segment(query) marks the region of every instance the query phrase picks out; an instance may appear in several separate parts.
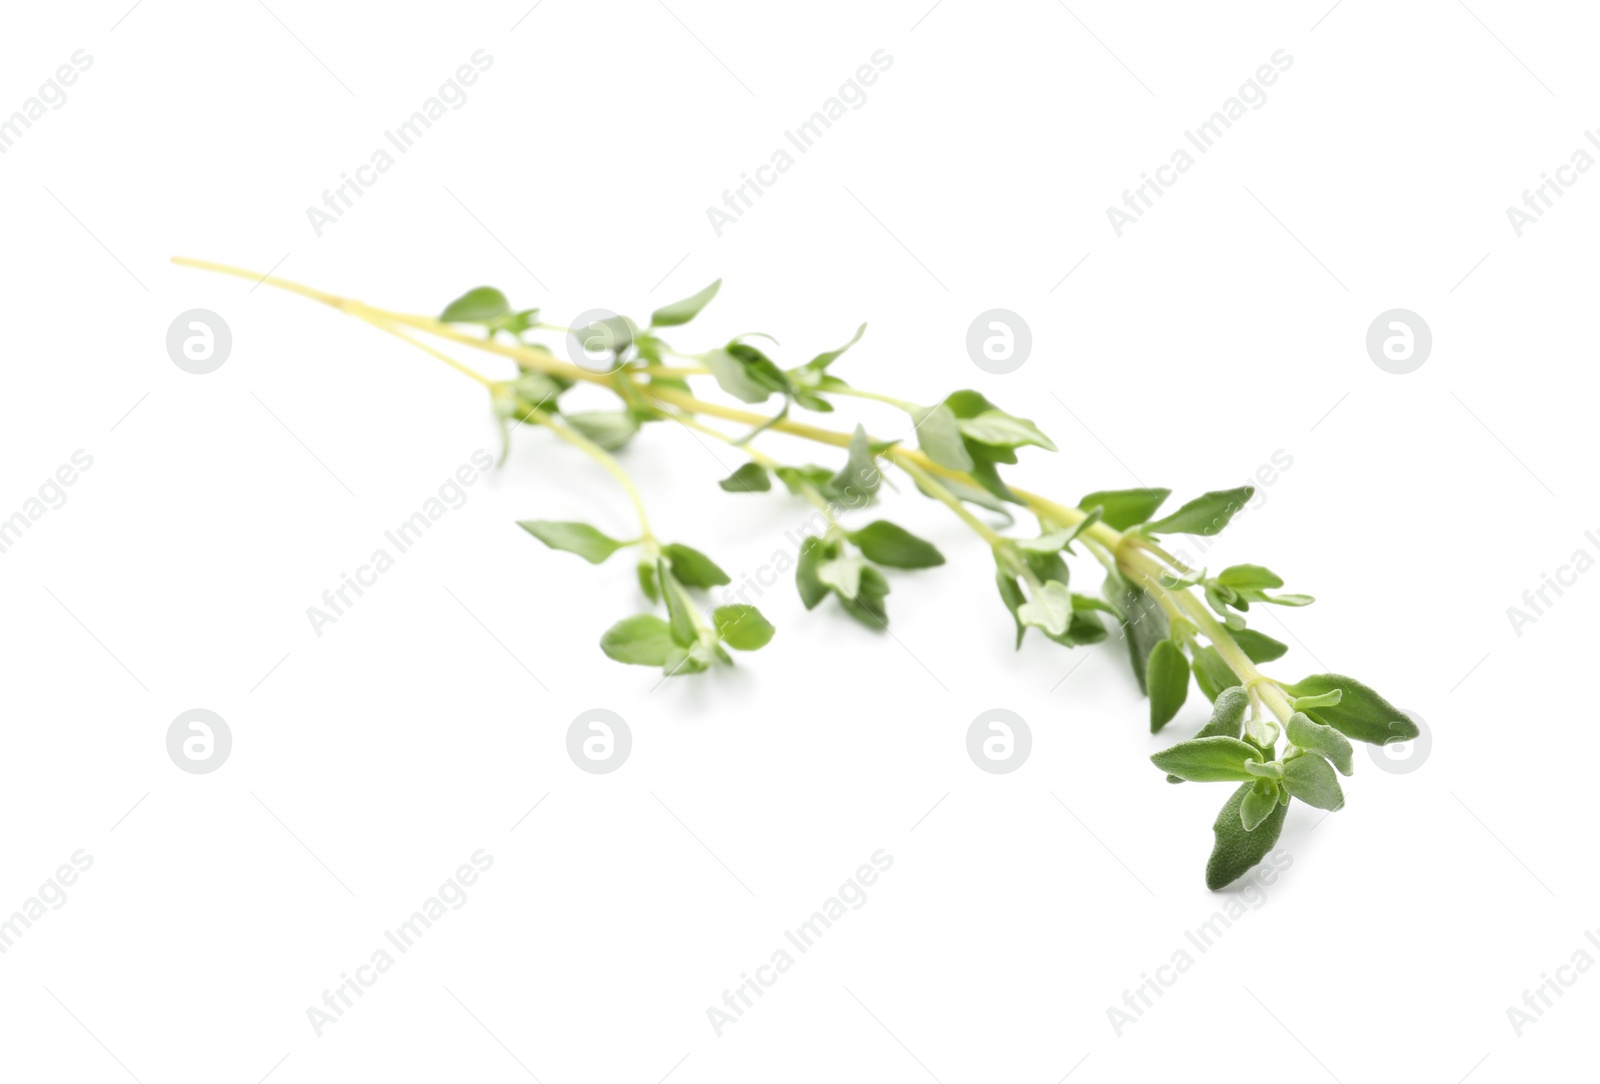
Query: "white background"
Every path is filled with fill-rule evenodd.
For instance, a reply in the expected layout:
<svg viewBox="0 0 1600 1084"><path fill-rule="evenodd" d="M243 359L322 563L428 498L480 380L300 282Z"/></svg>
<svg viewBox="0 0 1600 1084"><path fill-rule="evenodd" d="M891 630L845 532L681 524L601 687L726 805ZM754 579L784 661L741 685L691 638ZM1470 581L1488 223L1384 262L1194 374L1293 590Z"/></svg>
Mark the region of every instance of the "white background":
<svg viewBox="0 0 1600 1084"><path fill-rule="evenodd" d="M0 913L19 907L80 847L94 865L0 960L0 1072L10 1080L487 1080L1062 1080L1235 1079L1243 1067L1289 1079L1486 1081L1584 1073L1600 980L1586 975L1519 1038L1506 1011L1587 943L1600 914L1589 836L1597 739L1587 698L1599 585L1584 577L1519 638L1505 613L1600 528L1590 473L1593 270L1600 176L1585 175L1519 239L1505 214L1595 126L1594 15L1575 4L1116 5L1096 2L731 4L709 0L377 5L143 2L15 6L0 37L0 115L18 107L79 48L94 65L0 160L7 344L0 513L14 513L78 448L94 464L0 561L6 669ZM597 305L641 315L722 275L723 294L678 340L698 350L740 331L771 331L790 365L872 326L839 375L920 402L971 386L1050 431L1062 450L1026 452L1016 480L1059 497L1145 483L1187 495L1241 483L1281 449L1294 462L1205 560L1266 562L1320 602L1260 623L1295 649L1272 673L1351 672L1428 721L1435 747L1420 771L1386 775L1361 751L1339 815L1295 807L1280 847L1293 863L1207 954L1183 937L1230 901L1202 884L1221 786L1167 786L1145 757L1203 721L1199 696L1155 739L1118 643L1071 653L1034 638L1017 654L981 543L902 482L883 512L941 545L949 565L894 577L891 640L826 607L807 615L786 581L759 599L779 635L735 670L665 683L600 655L599 632L642 605L626 558L596 569L537 545L513 520L576 517L625 535L629 506L593 463L535 432L320 639L305 612L494 436L481 388L368 326L274 289L172 267L175 254L224 260L417 313L485 281L560 320ZM714 486L740 456L656 425L627 454L663 536L704 548L737 578L766 564L808 513L785 496L729 497ZM454 910L319 1039L305 1013L480 847L495 863ZM852 912L719 1039L705 1013L880 847L895 863ZM495 62L454 110L319 239L305 214L479 48ZM1105 213L1280 48L1294 61L1255 109L1119 239ZM745 217L716 237L705 213L880 48L894 65ZM1415 309L1434 330L1433 356L1408 377L1382 373L1364 351L1367 324L1392 307ZM979 773L964 752L967 724L993 706L1029 720L1034 753L1014 775ZM565 755L567 724L597 706L629 720L634 753L615 775L584 775ZM235 746L215 775L180 773L165 753L167 724L193 706L222 714ZM1028 320L1034 352L1014 375L989 376L966 357L967 324L993 306ZM211 376L181 373L163 346L168 323L199 306L228 320L234 352ZM1106 1010L1185 946L1196 964L1119 1037ZM776 440L773 454L834 464L838 454ZM885 437L905 424L886 407L859 415Z"/></svg>

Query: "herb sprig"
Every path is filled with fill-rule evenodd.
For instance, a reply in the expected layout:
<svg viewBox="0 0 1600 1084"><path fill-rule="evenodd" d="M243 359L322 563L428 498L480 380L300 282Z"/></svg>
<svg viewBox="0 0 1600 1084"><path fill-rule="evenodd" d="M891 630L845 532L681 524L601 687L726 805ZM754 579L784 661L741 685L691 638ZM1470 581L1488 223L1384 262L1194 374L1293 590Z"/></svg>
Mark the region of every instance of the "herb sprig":
<svg viewBox="0 0 1600 1084"><path fill-rule="evenodd" d="M498 289L479 286L451 302L438 317L392 312L282 279L205 261L178 259L176 263L269 284L317 300L411 343L483 385L507 446L513 424L539 426L592 458L617 480L635 509L639 534L618 540L585 523L527 519L519 524L543 545L599 565L623 549L636 551L639 590L653 609L622 617L601 636L600 648L611 659L682 676L733 663L732 652L761 650L774 638L774 627L755 605L706 606L704 593L731 580L712 558L684 542L662 542L651 530L643 496L616 457L649 425L673 421L738 448L749 461L717 484L731 494L774 492L773 482L820 510L827 528L803 542L795 567L796 588L807 610L832 598L851 616L875 631L887 628L891 574L942 565L946 558L933 544L886 519L847 529L837 512L871 505L890 466L961 520L992 552L996 588L1020 643L1030 630L1067 648L1095 643L1120 630L1155 734L1175 718L1195 686L1213 707L1200 732L1150 758L1171 782L1235 784L1216 821L1205 881L1216 890L1241 877L1276 845L1292 801L1335 812L1345 805L1339 778L1353 773L1352 741L1381 745L1417 738L1417 725L1371 688L1341 674L1314 674L1289 682L1263 673L1288 647L1247 625L1252 605L1305 606L1312 597L1283 591L1284 580L1263 565L1238 563L1215 572L1190 568L1162 547L1163 535L1217 535L1254 495L1250 486L1203 493L1162 516L1170 491L1150 488L1090 492L1070 506L1011 485L1002 475L1025 448L1057 450L1038 425L967 389L927 405L852 386L833 370L867 330L788 369L772 358L764 336L744 334L695 354L679 353L663 334L693 322L718 293L720 282L654 312L645 325L617 316L579 330L607 361L602 373L560 359L535 336L573 332L540 322L538 309L515 309ZM846 398L880 401L905 413L915 444L795 420L795 410L827 415ZM836 466L779 462L753 445L767 431L779 431L844 453ZM418 332L514 361L515 375L494 380L417 338ZM614 411L568 411L562 397L580 383L604 387L619 399ZM1086 556L1104 570L1098 594L1077 591L1068 559ZM740 406L704 399L690 384L707 379ZM1006 533L1021 512L1037 522L1037 534ZM992 527L979 513L1000 513L1005 523ZM707 419L741 426L737 434L714 427Z"/></svg>

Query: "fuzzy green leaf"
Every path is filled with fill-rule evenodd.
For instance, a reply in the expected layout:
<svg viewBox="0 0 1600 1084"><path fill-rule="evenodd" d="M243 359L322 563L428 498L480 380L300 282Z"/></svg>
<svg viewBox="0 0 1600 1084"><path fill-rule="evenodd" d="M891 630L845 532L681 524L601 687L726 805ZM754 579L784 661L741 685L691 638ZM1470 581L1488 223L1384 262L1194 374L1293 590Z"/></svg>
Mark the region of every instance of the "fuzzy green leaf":
<svg viewBox="0 0 1600 1084"><path fill-rule="evenodd" d="M1200 647L1195 651L1193 666L1196 681L1206 697L1214 702L1224 690L1239 684L1240 680L1213 646Z"/></svg>
<svg viewBox="0 0 1600 1084"><path fill-rule="evenodd" d="M1349 740L1336 729L1316 722L1303 712L1295 712L1286 723L1286 735L1290 743L1324 757L1333 764L1342 775L1349 776L1353 773L1353 750Z"/></svg>
<svg viewBox="0 0 1600 1084"><path fill-rule="evenodd" d="M889 592L889 583L876 568L868 565L861 569L855 598L849 598L839 595L840 604L851 616L868 627L878 631L885 630L889 621L884 601Z"/></svg>
<svg viewBox="0 0 1600 1084"><path fill-rule="evenodd" d="M1078 504L1078 508L1087 511L1097 507L1102 508L1102 520L1113 529L1124 531L1145 522L1157 510L1170 494L1171 490L1163 488L1139 488L1119 491L1099 491L1086 495Z"/></svg>
<svg viewBox="0 0 1600 1084"><path fill-rule="evenodd" d="M1126 585L1120 599L1113 599L1119 606L1124 636L1129 646L1132 665L1142 693L1148 693L1148 660L1157 643L1167 638L1170 626L1164 611L1153 597L1137 587Z"/></svg>
<svg viewBox="0 0 1600 1084"><path fill-rule="evenodd" d="M1049 580L1036 590L1027 602L1018 608L1016 617L1025 625L1039 628L1049 635L1058 636L1066 632L1073 613L1072 594L1065 584L1054 580Z"/></svg>
<svg viewBox="0 0 1600 1084"><path fill-rule="evenodd" d="M1252 832L1274 812L1280 807L1278 791L1277 786L1264 783L1254 787L1245 795L1241 804L1241 824L1246 832Z"/></svg>
<svg viewBox="0 0 1600 1084"><path fill-rule="evenodd" d="M875 521L860 529L849 533L848 537L861 551L866 558L882 566L906 569L923 569L945 564L945 559L935 546L893 523L879 520Z"/></svg>
<svg viewBox="0 0 1600 1084"><path fill-rule="evenodd" d="M966 447L958 421L949 407L943 403L925 408L916 408L910 412L914 422L918 440L918 447L936 463L951 470L966 472L973 468L974 462Z"/></svg>
<svg viewBox="0 0 1600 1084"><path fill-rule="evenodd" d="M750 462L741 466L728 477L717 483L724 491L739 493L767 492L772 488L771 478L766 468L759 463Z"/></svg>
<svg viewBox="0 0 1600 1084"><path fill-rule="evenodd" d="M582 435L608 452L614 452L626 446L639 431L639 424L632 414L622 411L595 411L565 414L566 421Z"/></svg>
<svg viewBox="0 0 1600 1084"><path fill-rule="evenodd" d="M640 561L637 567L638 580L641 590L652 603L660 600L660 591L656 576L656 567L654 563L649 561Z"/></svg>
<svg viewBox="0 0 1600 1084"><path fill-rule="evenodd" d="M1251 831L1246 831L1243 824L1242 806L1245 799L1253 791L1254 783L1248 783L1236 790L1223 807L1213 825L1215 842L1206 870L1206 884L1212 890L1218 890L1232 883L1260 862L1278 841L1287 812L1287 804L1279 804Z"/></svg>
<svg viewBox="0 0 1600 1084"><path fill-rule="evenodd" d="M675 543L662 546L662 554L669 560L673 574L679 582L686 586L702 588L725 585L731 582L727 574L708 557L686 545Z"/></svg>
<svg viewBox="0 0 1600 1084"><path fill-rule="evenodd" d="M774 390L753 376L743 360L727 349L714 349L705 355L706 364L717 383L726 393L746 403L754 404L766 401Z"/></svg>
<svg viewBox="0 0 1600 1084"><path fill-rule="evenodd" d="M1222 691L1215 699L1212 715L1204 727L1197 733L1196 737L1225 736L1237 739L1242 738L1246 713L1250 703L1248 694L1242 686L1234 686Z"/></svg>
<svg viewBox="0 0 1600 1084"><path fill-rule="evenodd" d="M1254 487L1246 486L1228 490L1209 492L1188 502L1171 514L1156 522L1147 524L1141 529L1148 534L1178 533L1207 536L1215 535L1225 528L1233 516L1243 509L1254 493Z"/></svg>
<svg viewBox="0 0 1600 1084"><path fill-rule="evenodd" d="M691 296L658 309L651 315L651 327L667 327L685 324L694 318L716 295L722 283L720 278Z"/></svg>
<svg viewBox="0 0 1600 1084"><path fill-rule="evenodd" d="M824 371L840 356L858 342L864 335L867 325L863 322L858 328L854 336L842 346L834 350L822 353L813 358L802 367L806 370L819 373Z"/></svg>
<svg viewBox="0 0 1600 1084"><path fill-rule="evenodd" d="M1015 417L997 409L983 412L972 418L958 420L958 426L961 434L977 443L1003 448L1013 448L1029 445L1035 445L1050 451L1057 451L1056 446L1033 422Z"/></svg>
<svg viewBox="0 0 1600 1084"><path fill-rule="evenodd" d="M765 646L773 637L775 630L755 606L742 604L719 606L713 612L713 619L719 638L736 650L753 651Z"/></svg>
<svg viewBox="0 0 1600 1084"><path fill-rule="evenodd" d="M488 324L510 313L510 305L504 294L496 288L484 286L470 290L450 303L438 319L445 323L467 323Z"/></svg>
<svg viewBox="0 0 1600 1084"><path fill-rule="evenodd" d="M1306 753L1287 762L1284 767L1284 785L1292 796L1316 808L1334 811L1341 809L1344 804L1344 798L1333 768L1328 761L1313 753Z"/></svg>
<svg viewBox="0 0 1600 1084"><path fill-rule="evenodd" d="M653 614L640 614L620 620L603 634L600 643L603 652L609 657L619 662L636 665L663 666L675 645L668 622Z"/></svg>
<svg viewBox="0 0 1600 1084"><path fill-rule="evenodd" d="M863 427L858 425L854 432L849 446L846 465L828 483L830 490L854 506L865 505L882 484L882 475L876 464L871 445Z"/></svg>
<svg viewBox="0 0 1600 1084"><path fill-rule="evenodd" d="M682 648L698 643L698 630L690 609L690 603L684 596L683 589L669 570L666 559L658 559L657 574L668 613L671 638Z"/></svg>
<svg viewBox="0 0 1600 1084"><path fill-rule="evenodd" d="M796 582L798 591L806 610L814 609L828 594L828 586L819 578L818 571L825 558L826 547L821 539L813 536L805 539L801 544L796 567Z"/></svg>
<svg viewBox="0 0 1600 1084"><path fill-rule="evenodd" d="M1234 781L1250 781L1255 778L1245 767L1246 763L1261 760L1261 753L1253 746L1241 740L1218 736L1183 741L1152 756L1151 760L1159 768L1168 773L1193 782Z"/></svg>
<svg viewBox="0 0 1600 1084"><path fill-rule="evenodd" d="M593 564L600 564L619 549L631 543L611 538L589 525L579 522L530 520L519 521L519 525L550 548L576 554Z"/></svg>
<svg viewBox="0 0 1600 1084"><path fill-rule="evenodd" d="M1180 647L1170 639L1164 639L1156 644L1148 660L1147 680L1149 688L1150 710L1150 728L1152 733L1158 732L1175 717L1187 698L1190 681L1190 667L1188 659Z"/></svg>
<svg viewBox="0 0 1600 1084"><path fill-rule="evenodd" d="M1421 733L1411 720L1371 688L1353 679L1338 674L1318 674L1306 678L1297 684L1283 686L1293 698L1316 696L1338 689L1344 693L1339 704L1306 712L1313 721L1332 727L1352 739L1378 745L1413 740Z"/></svg>
<svg viewBox="0 0 1600 1084"><path fill-rule="evenodd" d="M1227 567L1214 578L1221 584L1232 589L1249 590L1276 589L1283 586L1283 580L1270 570L1258 565L1248 564Z"/></svg>
<svg viewBox="0 0 1600 1084"><path fill-rule="evenodd" d="M1240 629L1233 632L1234 640L1252 662L1262 664L1274 661L1288 652L1288 646L1283 643L1252 629Z"/></svg>

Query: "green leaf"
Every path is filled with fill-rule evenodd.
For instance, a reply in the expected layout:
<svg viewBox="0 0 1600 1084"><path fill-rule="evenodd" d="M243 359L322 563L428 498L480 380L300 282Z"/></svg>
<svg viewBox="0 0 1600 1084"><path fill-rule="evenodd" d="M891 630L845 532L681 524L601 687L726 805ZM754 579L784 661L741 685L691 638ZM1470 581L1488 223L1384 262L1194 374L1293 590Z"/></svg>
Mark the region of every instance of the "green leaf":
<svg viewBox="0 0 1600 1084"><path fill-rule="evenodd" d="M1215 699L1212 715L1204 727L1197 733L1195 737L1225 736L1237 739L1242 738L1246 713L1250 703L1248 694L1242 686L1234 686L1222 691Z"/></svg>
<svg viewBox="0 0 1600 1084"><path fill-rule="evenodd" d="M1027 600L1016 579L1007 572L1003 566L998 566L996 572L996 584L1003 602L1012 616L1016 627L1015 648L1020 649L1027 626L1022 621L1018 612L1020 608Z"/></svg>
<svg viewBox="0 0 1600 1084"><path fill-rule="evenodd" d="M864 561L857 557L839 556L822 562L817 569L817 576L820 581L846 601L854 600L859 593L861 577L868 567Z"/></svg>
<svg viewBox="0 0 1600 1084"><path fill-rule="evenodd" d="M740 467L729 476L718 483L721 489L729 492L744 493L766 492L772 488L771 478L766 468L755 462L748 462Z"/></svg>
<svg viewBox="0 0 1600 1084"><path fill-rule="evenodd" d="M467 323L488 324L510 313L510 305L504 294L496 288L484 286L470 290L450 303L438 319L446 323Z"/></svg>
<svg viewBox="0 0 1600 1084"><path fill-rule="evenodd" d="M517 378L512 385L521 402L510 412L520 420L525 419L532 410L550 411L554 409L553 404L565 388L554 379L538 371L527 371Z"/></svg>
<svg viewBox="0 0 1600 1084"><path fill-rule="evenodd" d="M912 409L910 414L915 424L919 448L937 464L952 470L964 472L973 469L974 461L967 451L958 420L948 406L942 403L929 407Z"/></svg>
<svg viewBox="0 0 1600 1084"><path fill-rule="evenodd" d="M1244 767L1248 762L1261 760L1261 753L1253 746L1239 739L1216 736L1183 741L1154 755L1150 759L1160 769L1183 779L1196 782L1229 781L1252 781L1255 777Z"/></svg>
<svg viewBox="0 0 1600 1084"><path fill-rule="evenodd" d="M714 657L704 645L697 641L685 646L675 646L663 664L663 669L666 676L683 676L701 673L708 669Z"/></svg>
<svg viewBox="0 0 1600 1084"><path fill-rule="evenodd" d="M600 564L619 549L632 543L611 538L589 525L579 522L530 520L518 521L519 525L550 548L576 554L593 564Z"/></svg>
<svg viewBox="0 0 1600 1084"><path fill-rule="evenodd" d="M849 538L869 560L883 566L905 569L923 569L945 564L945 559L935 546L891 522L879 520L848 534Z"/></svg>
<svg viewBox="0 0 1600 1084"><path fill-rule="evenodd" d="M651 327L667 327L685 324L694 318L716 295L722 283L720 278L708 286L689 297L658 309L651 315Z"/></svg>
<svg viewBox="0 0 1600 1084"><path fill-rule="evenodd" d="M1169 633L1169 621L1156 600L1138 587L1127 584L1119 602L1124 636L1129 645L1132 665L1142 693L1148 693L1147 671L1149 658L1157 643L1167 638Z"/></svg>
<svg viewBox="0 0 1600 1084"><path fill-rule="evenodd" d="M1283 580L1270 570L1258 565L1250 564L1241 564L1226 568L1215 577L1218 583L1230 588L1241 590L1250 590L1275 589L1283 586Z"/></svg>
<svg viewBox="0 0 1600 1084"><path fill-rule="evenodd" d="M565 414L566 421L582 435L608 452L616 451L626 446L639 431L639 423L630 413L619 411L596 411Z"/></svg>
<svg viewBox="0 0 1600 1084"><path fill-rule="evenodd" d="M1242 807L1244 800L1254 789L1254 783L1248 783L1236 790L1223 807L1213 825L1215 842L1206 870L1206 881L1208 888L1215 891L1227 886L1253 868L1277 844L1287 812L1287 804L1278 804L1251 832L1244 829Z"/></svg>
<svg viewBox="0 0 1600 1084"><path fill-rule="evenodd" d="M1058 636L1066 632L1073 613L1072 594L1065 584L1050 579L1032 594L1029 600L1018 608L1016 616L1025 625L1042 629L1047 635Z"/></svg>
<svg viewBox="0 0 1600 1084"><path fill-rule="evenodd" d="M800 466L777 466L773 472L793 496L806 496L807 486L821 492L826 490L834 472L823 467L812 465Z"/></svg>
<svg viewBox="0 0 1600 1084"><path fill-rule="evenodd" d="M696 644L699 638L689 601L684 597L683 589L669 571L666 559L658 559L657 572L668 614L671 638L679 645L685 647Z"/></svg>
<svg viewBox="0 0 1600 1084"><path fill-rule="evenodd" d="M1328 761L1313 753L1306 753L1287 762L1284 767L1284 785L1292 796L1316 808L1334 811L1341 809L1344 804L1344 798L1333 768Z"/></svg>
<svg viewBox="0 0 1600 1084"><path fill-rule="evenodd" d="M675 543L662 546L662 553L670 562L672 571L677 580L685 586L703 588L729 584L731 580L724 571L705 555L685 545Z"/></svg>
<svg viewBox="0 0 1600 1084"><path fill-rule="evenodd" d="M828 586L822 582L818 574L819 567L825 559L826 547L821 539L812 536L807 538L801 543L796 568L796 582L798 591L806 610L814 609L828 594Z"/></svg>
<svg viewBox="0 0 1600 1084"><path fill-rule="evenodd" d="M1124 531L1145 522L1170 495L1171 490L1163 488L1138 488L1129 490L1099 491L1088 494L1079 501L1078 508L1086 511L1098 507L1102 509L1102 520L1115 530Z"/></svg>
<svg viewBox="0 0 1600 1084"><path fill-rule="evenodd" d="M870 628L881 631L887 627L888 617L884 600L889 593L889 583L873 566L869 565L861 569L856 597L852 599L839 596L840 603L851 616Z"/></svg>
<svg viewBox="0 0 1600 1084"><path fill-rule="evenodd" d="M1252 662L1259 664L1272 662L1286 654L1288 650L1287 645L1255 630L1242 629L1233 631L1234 640Z"/></svg>
<svg viewBox="0 0 1600 1084"><path fill-rule="evenodd" d="M984 412L972 418L958 420L959 431L966 437L981 444L1004 448L1014 448L1027 445L1036 445L1051 451L1058 450L1051 440L1030 421L1018 418L996 409Z"/></svg>
<svg viewBox="0 0 1600 1084"><path fill-rule="evenodd" d="M1241 804L1241 824L1246 832L1252 832L1274 812L1280 807L1277 785L1259 784L1246 794Z"/></svg>
<svg viewBox="0 0 1600 1084"><path fill-rule="evenodd" d="M1157 733L1175 717L1187 698L1190 675L1189 661L1180 647L1170 639L1164 639L1156 644L1148 660L1147 679L1149 688L1151 733Z"/></svg>
<svg viewBox="0 0 1600 1084"><path fill-rule="evenodd" d="M1320 674L1308 677L1295 685L1284 685L1285 690L1295 698L1316 696L1338 689L1344 693L1338 705L1314 709L1306 713L1315 722L1332 727L1352 739L1378 745L1413 740L1421 733L1413 722L1371 688L1351 678L1335 674Z"/></svg>
<svg viewBox="0 0 1600 1084"><path fill-rule="evenodd" d="M821 353L802 366L807 371L820 373L826 370L834 361L862 338L866 329L867 325L862 323L852 338L842 346L834 350Z"/></svg>
<svg viewBox="0 0 1600 1084"><path fill-rule="evenodd" d="M1336 706L1342 701L1342 689L1335 689L1328 692L1312 696L1296 697L1293 702L1293 708L1297 713L1319 708Z"/></svg>
<svg viewBox="0 0 1600 1084"><path fill-rule="evenodd" d="M1193 665L1196 681L1206 697L1214 702L1224 690L1239 684L1240 680L1213 646L1200 647L1195 651Z"/></svg>
<svg viewBox="0 0 1600 1084"><path fill-rule="evenodd" d="M775 630L755 606L741 604L718 606L713 612L713 620L720 639L736 650L753 651L765 646L773 637Z"/></svg>
<svg viewBox="0 0 1600 1084"><path fill-rule="evenodd" d="M1209 492L1190 501L1168 516L1153 523L1146 524L1142 529L1146 534L1178 533L1208 536L1217 534L1226 527L1233 516L1243 509L1254 493L1254 487L1246 486L1228 490Z"/></svg>
<svg viewBox="0 0 1600 1084"><path fill-rule="evenodd" d="M675 645L668 622L652 614L640 614L620 620L603 634L600 643L603 652L609 657L619 662L636 665L663 666Z"/></svg>
<svg viewBox="0 0 1600 1084"><path fill-rule="evenodd" d="M998 411L997 407L980 393L971 389L954 392L945 398L944 403L958 419L968 419L973 418L986 411Z"/></svg>
<svg viewBox="0 0 1600 1084"><path fill-rule="evenodd" d="M882 482L882 475L877 466L869 440L863 427L858 424L852 436L846 464L828 483L830 490L854 505L867 503L867 499L876 493Z"/></svg>
<svg viewBox="0 0 1600 1084"><path fill-rule="evenodd" d="M1294 607L1302 607L1312 604L1315 600L1314 596L1303 594L1294 594L1268 595L1264 593L1260 593L1255 600L1271 604Z"/></svg>
<svg viewBox="0 0 1600 1084"><path fill-rule="evenodd" d="M1289 743L1324 757L1333 764L1342 775L1349 776L1353 773L1353 749L1348 739L1334 728L1317 723L1304 713L1297 711L1286 723L1286 733Z"/></svg>
<svg viewBox="0 0 1600 1084"><path fill-rule="evenodd" d="M724 392L746 403L754 404L766 401L773 394L773 389L758 380L747 367L744 361L726 349L713 349L705 355L706 364L712 375Z"/></svg>
<svg viewBox="0 0 1600 1084"><path fill-rule="evenodd" d="M1275 781L1282 780L1284 776L1284 767L1274 760L1273 762L1251 762L1246 765L1246 769L1254 776Z"/></svg>
<svg viewBox="0 0 1600 1084"><path fill-rule="evenodd" d="M656 567L654 563L649 561L640 561L637 567L638 580L641 590L651 602L657 602L660 598L659 585L656 578Z"/></svg>

